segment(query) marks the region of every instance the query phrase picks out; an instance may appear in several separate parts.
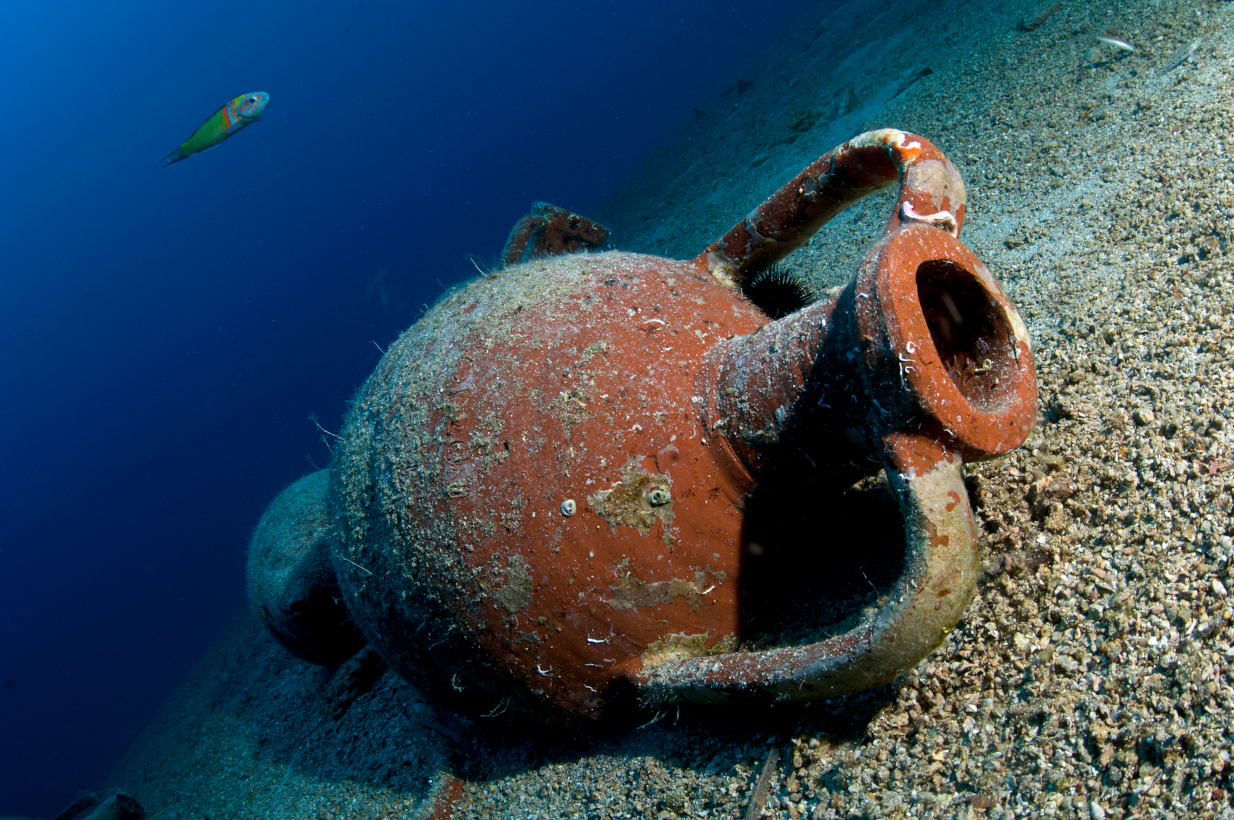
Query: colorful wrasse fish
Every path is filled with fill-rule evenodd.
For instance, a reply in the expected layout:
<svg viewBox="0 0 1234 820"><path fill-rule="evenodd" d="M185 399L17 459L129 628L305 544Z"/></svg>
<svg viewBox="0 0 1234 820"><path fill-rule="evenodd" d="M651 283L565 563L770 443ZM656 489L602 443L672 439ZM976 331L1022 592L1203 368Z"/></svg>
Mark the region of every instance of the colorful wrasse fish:
<svg viewBox="0 0 1234 820"><path fill-rule="evenodd" d="M253 92L235 98L218 110L193 132L187 140L163 159L164 167L182 160L195 153L214 147L257 119L270 99L266 92Z"/></svg>

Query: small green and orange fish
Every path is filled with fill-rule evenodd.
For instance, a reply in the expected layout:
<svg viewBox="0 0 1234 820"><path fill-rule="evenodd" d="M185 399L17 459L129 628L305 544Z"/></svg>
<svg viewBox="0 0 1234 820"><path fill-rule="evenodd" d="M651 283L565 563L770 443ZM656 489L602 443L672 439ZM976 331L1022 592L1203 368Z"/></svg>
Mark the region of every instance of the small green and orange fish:
<svg viewBox="0 0 1234 820"><path fill-rule="evenodd" d="M236 97L217 111L195 130L189 138L162 160L165 167L180 161L195 153L214 147L256 120L260 115L269 101L269 95L265 92L254 92Z"/></svg>

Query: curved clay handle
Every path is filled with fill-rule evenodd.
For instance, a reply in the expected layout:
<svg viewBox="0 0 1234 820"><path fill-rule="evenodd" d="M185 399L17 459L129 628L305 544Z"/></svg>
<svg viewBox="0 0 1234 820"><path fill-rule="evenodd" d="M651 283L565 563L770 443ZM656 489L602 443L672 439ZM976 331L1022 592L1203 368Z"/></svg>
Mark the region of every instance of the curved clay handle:
<svg viewBox="0 0 1234 820"><path fill-rule="evenodd" d="M759 693L774 695L787 694L795 699L839 696L891 681L914 666L939 645L959 620L974 594L977 572L976 530L963 479L962 460L934 439L907 433L889 433L881 441L882 457L906 526L906 571L890 594L890 600L855 629L812 644L744 653L738 652L674 661L646 668L632 676L642 693L654 700L679 699L711 703Z"/></svg>
<svg viewBox="0 0 1234 820"><path fill-rule="evenodd" d="M885 235L906 224L929 224L958 238L964 219L966 194L961 174L934 144L920 135L895 129L883 129L863 133L828 152L795 176L695 258L695 262L727 286L741 289L752 277L806 243L820 227L857 200L895 181L900 183L896 205L885 228Z"/></svg>

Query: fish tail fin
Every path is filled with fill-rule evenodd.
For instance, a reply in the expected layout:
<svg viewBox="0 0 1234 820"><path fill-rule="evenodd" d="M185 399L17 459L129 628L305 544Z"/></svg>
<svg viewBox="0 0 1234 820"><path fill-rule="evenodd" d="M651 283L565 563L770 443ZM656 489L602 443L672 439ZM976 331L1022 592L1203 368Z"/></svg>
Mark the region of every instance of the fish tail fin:
<svg viewBox="0 0 1234 820"><path fill-rule="evenodd" d="M189 155L182 152L181 147L177 147L176 149L160 160L161 167L167 167L186 158Z"/></svg>

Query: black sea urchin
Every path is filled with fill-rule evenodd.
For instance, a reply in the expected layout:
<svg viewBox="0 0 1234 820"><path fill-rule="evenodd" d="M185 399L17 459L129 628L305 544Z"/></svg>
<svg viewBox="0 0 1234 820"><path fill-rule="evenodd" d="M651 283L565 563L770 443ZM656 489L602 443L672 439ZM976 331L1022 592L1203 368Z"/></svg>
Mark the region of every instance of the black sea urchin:
<svg viewBox="0 0 1234 820"><path fill-rule="evenodd" d="M813 295L807 286L795 272L777 265L773 265L755 276L742 290L746 297L773 319L778 319L793 313L814 301Z"/></svg>

